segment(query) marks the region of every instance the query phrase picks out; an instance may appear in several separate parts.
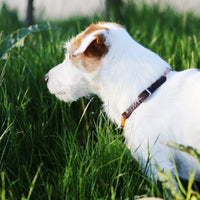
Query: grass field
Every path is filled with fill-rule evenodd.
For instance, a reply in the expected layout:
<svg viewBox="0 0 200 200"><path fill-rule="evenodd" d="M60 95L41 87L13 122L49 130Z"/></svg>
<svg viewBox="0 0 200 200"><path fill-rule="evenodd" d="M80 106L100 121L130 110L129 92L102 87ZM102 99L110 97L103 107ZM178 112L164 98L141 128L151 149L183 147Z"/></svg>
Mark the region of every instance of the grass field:
<svg viewBox="0 0 200 200"><path fill-rule="evenodd" d="M123 142L124 138L121 132L117 130L115 124L110 123L101 108L101 102L95 96L90 99L84 99L68 104L61 102L49 93L43 78L48 70L62 61L64 57L64 52L62 48L62 42L77 34L92 22L103 20L100 13L91 18L81 17L59 22L48 22L52 27L57 26L59 30L35 33L28 35L24 42L24 46L15 48L9 51L6 60L0 60L0 178L0 199L28 199L41 200L95 199L133 199L141 195L165 198L166 191L146 177L140 170L140 165L135 161ZM177 14L168 7L161 12L157 6L149 7L145 5L138 7L131 3L126 3L121 10L120 18L112 15L110 20L122 23L134 39L143 45L157 53L171 65L173 69L178 70L200 67L200 18L195 17L191 14ZM4 7L0 14L0 39L4 38L10 33L23 26L15 13L9 11ZM195 199L200 199L197 188L195 193L191 188L186 186L186 193L180 197L190 199L192 195ZM83 117L83 103L89 107ZM171 199L177 199L176 194L171 194Z"/></svg>

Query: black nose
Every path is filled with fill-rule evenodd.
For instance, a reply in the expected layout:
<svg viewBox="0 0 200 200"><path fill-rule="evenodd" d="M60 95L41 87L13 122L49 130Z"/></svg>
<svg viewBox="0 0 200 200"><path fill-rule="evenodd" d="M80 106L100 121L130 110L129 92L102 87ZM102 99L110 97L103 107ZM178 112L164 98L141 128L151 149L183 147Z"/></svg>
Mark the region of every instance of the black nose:
<svg viewBox="0 0 200 200"><path fill-rule="evenodd" d="M47 82L49 78L49 75L47 73L44 77L44 80Z"/></svg>

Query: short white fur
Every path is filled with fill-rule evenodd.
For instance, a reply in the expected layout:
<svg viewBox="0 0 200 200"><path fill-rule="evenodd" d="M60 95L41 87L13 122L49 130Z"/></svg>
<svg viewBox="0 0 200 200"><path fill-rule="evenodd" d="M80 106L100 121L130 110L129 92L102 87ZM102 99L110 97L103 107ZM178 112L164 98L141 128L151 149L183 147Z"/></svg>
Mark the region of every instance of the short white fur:
<svg viewBox="0 0 200 200"><path fill-rule="evenodd" d="M58 98L66 102L73 101L83 96L93 93L99 96L103 103L106 112L109 118L120 126L121 118L121 114L136 100L138 95L160 77L171 66L156 54L142 46L132 39L126 30L122 27L113 23L103 23L98 25L104 27L108 30L99 30L88 35L80 44L80 48L75 51L75 55L83 53L94 39L94 34L104 34L109 51L101 60L100 66L94 71L89 73L74 66L67 53L64 62L49 71L47 85L51 93L55 94ZM124 136L128 147L131 151L145 166L150 154L150 160L151 170L157 179L157 172L156 162L165 171L171 170L174 175L174 165L172 161L172 155L178 167L179 176L184 179L188 179L189 172L195 169L196 173L195 179L199 181L200 173L196 160L189 155L185 153L172 149L165 145L169 141L191 146L200 150L200 71L192 69L181 72L170 71L167 75L167 81L157 90L131 114L126 123L124 131ZM70 42L67 47L70 49ZM151 175L150 170L148 175Z"/></svg>

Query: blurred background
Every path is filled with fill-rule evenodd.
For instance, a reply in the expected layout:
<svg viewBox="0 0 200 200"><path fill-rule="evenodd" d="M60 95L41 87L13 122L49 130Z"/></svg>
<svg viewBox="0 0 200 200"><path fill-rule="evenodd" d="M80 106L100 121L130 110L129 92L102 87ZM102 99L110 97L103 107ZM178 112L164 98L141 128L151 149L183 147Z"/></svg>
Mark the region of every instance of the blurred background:
<svg viewBox="0 0 200 200"><path fill-rule="evenodd" d="M30 0L0 0L0 9L5 3L9 10L16 10L20 19L26 21L26 25L32 24L34 19L47 20L61 20L76 16L91 16L95 13L104 13L104 17L106 20L108 10L113 10L113 12L120 12L120 7L122 3L126 1L131 1L129 0L72 0ZM200 16L200 1L198 0L141 0L130 0L133 1L137 4L143 3L152 4L159 4L160 8L165 7L168 5L174 9L179 12L191 12L196 15Z"/></svg>

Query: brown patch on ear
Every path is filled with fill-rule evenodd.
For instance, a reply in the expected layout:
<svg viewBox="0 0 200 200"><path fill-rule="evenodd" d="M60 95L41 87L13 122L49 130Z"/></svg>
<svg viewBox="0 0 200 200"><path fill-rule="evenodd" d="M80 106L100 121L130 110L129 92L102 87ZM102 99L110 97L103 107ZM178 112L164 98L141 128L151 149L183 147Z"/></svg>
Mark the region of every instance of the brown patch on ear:
<svg viewBox="0 0 200 200"><path fill-rule="evenodd" d="M71 46L70 49L70 53L72 56L74 52L80 47L82 39L87 35L95 31L100 30L107 30L107 28L97 25L93 24L91 24L87 29L76 36L77 37L73 39L70 46Z"/></svg>
<svg viewBox="0 0 200 200"><path fill-rule="evenodd" d="M102 58L108 51L108 47L105 44L105 40L106 40L104 36L104 35L99 34L101 35L96 35L97 40L96 38L94 41L91 42L91 43L85 51L84 54L85 56L90 57Z"/></svg>
<svg viewBox="0 0 200 200"><path fill-rule="evenodd" d="M96 38L95 40L91 42L84 52L78 55L74 56L73 55L74 52L80 47L82 39L88 34L89 34L94 31L99 30L106 30L108 29L97 25L92 25L85 31L81 33L72 41L70 51L70 58L72 62L76 67L84 69L87 72L92 72L96 70L98 70L97 69L101 63L101 59L105 56L108 51L108 46L105 45L105 40L106 40L103 34L100 34L95 36Z"/></svg>

